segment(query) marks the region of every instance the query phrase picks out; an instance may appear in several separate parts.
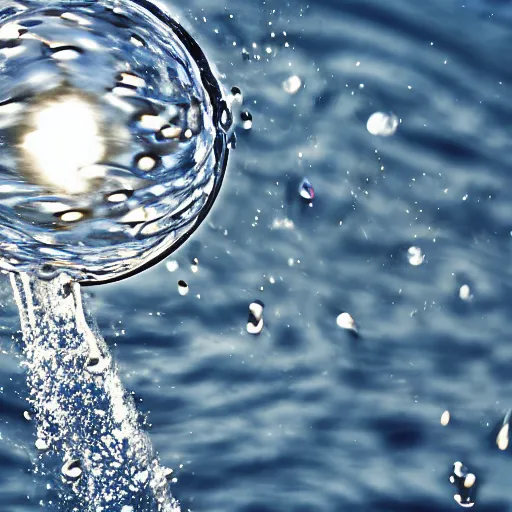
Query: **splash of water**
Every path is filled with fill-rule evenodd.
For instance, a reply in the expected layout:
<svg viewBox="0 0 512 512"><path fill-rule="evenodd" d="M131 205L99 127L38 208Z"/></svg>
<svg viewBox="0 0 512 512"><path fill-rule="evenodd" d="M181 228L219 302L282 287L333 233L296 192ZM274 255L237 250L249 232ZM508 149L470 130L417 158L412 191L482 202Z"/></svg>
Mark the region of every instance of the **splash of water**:
<svg viewBox="0 0 512 512"><path fill-rule="evenodd" d="M2 159L0 166L0 268L51 277L62 270L77 281L102 282L127 276L175 249L197 227L213 203L221 183L227 157L226 137L232 121L220 88L198 44L166 13L144 0L21 0L3 2L0 11L0 144Z"/></svg>
<svg viewBox="0 0 512 512"><path fill-rule="evenodd" d="M141 430L135 405L121 383L117 370L106 345L95 326L89 327L82 305L79 284L70 282L64 274L51 281L34 280L25 274L11 274L11 281L20 314L22 328L24 364L26 368L31 414L37 427L37 447L46 453L37 460L37 472L52 480L57 495L55 500L49 499L47 506L59 511L122 512L179 512L179 506L170 494L167 481L168 471L161 466L153 451L147 434Z"/></svg>
<svg viewBox="0 0 512 512"><path fill-rule="evenodd" d="M42 453L35 469L52 481L56 495L47 499L47 507L64 512L178 512L180 508L169 492L166 470L160 466L146 434L141 430L134 404L124 389L106 345L91 320L86 321L78 282L91 284L123 278L148 266L177 248L195 230L212 206L221 184L227 160L227 143L232 131L232 116L200 46L169 15L146 0L5 0L0 7L0 193L0 269L12 271L11 281L20 314L30 403L38 437L36 446Z"/></svg>

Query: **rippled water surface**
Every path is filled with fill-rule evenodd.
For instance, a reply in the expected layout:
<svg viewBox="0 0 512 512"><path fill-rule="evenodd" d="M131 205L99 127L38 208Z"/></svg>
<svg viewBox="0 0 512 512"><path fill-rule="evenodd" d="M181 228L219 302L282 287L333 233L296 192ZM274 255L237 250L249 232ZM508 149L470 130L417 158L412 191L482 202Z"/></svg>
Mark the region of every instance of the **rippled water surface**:
<svg viewBox="0 0 512 512"><path fill-rule="evenodd" d="M512 510L510 453L496 448L496 434L512 401L512 352L509 326L512 313L512 168L510 163L512 111L512 1L485 0L412 2L404 0L235 1L190 0L179 19L207 52L226 86L239 85L253 119L253 130L238 129L238 148L232 153L224 187L210 216L196 235L166 262L125 281L89 289L89 304L120 366L121 377L150 423L150 434L164 464L173 467L178 481L171 486L183 509L198 512L457 511L448 477L454 461L461 460L478 476L477 510L493 512ZM31 424L24 420L25 379L10 338L20 327L7 280L2 285L0 393L0 495L2 512L38 511L46 484L30 471L35 439ZM375 137L366 130L367 118L376 111L393 112L402 120L394 136ZM256 299L264 303L265 328L259 337L246 333L248 305ZM335 320L343 310L350 313L359 326L359 337L338 327ZM316 193L312 208L300 201L297 186L307 176ZM283 91L282 82L294 74L300 77L304 86L293 96ZM425 257L420 265L410 265L408 248L419 247ZM190 290L186 297L177 293L177 280L186 280ZM439 425L443 410L452 412L448 427ZM461 300L458 292L465 283L473 299ZM165 264L176 259L180 267L171 273ZM197 273L190 267L198 258Z"/></svg>

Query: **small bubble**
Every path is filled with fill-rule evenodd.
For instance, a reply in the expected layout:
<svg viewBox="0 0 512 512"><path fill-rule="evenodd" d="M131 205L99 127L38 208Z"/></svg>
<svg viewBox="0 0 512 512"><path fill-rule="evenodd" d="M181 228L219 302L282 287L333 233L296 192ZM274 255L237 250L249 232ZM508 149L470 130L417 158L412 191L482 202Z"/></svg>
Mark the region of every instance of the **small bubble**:
<svg viewBox="0 0 512 512"><path fill-rule="evenodd" d="M171 126L163 128L160 132L163 138L170 139L175 139L179 138L182 132L182 128L175 126Z"/></svg>
<svg viewBox="0 0 512 512"><path fill-rule="evenodd" d="M248 110L241 112L240 116L242 123L243 128L246 130L250 130L252 128L253 120L252 115Z"/></svg>
<svg viewBox="0 0 512 512"><path fill-rule="evenodd" d="M461 463L463 462L458 461L453 463L453 474L458 478L465 478L468 473L468 468Z"/></svg>
<svg viewBox="0 0 512 512"><path fill-rule="evenodd" d="M178 291L181 296L184 296L188 294L189 290L188 284L183 280L179 280L178 283Z"/></svg>
<svg viewBox="0 0 512 512"><path fill-rule="evenodd" d="M111 203L120 203L125 201L129 198L129 194L125 192L116 192L107 196L107 201Z"/></svg>
<svg viewBox="0 0 512 512"><path fill-rule="evenodd" d="M503 451L507 449L508 448L509 440L509 424L504 424L501 428L498 434L496 442L499 449Z"/></svg>
<svg viewBox="0 0 512 512"><path fill-rule="evenodd" d="M249 334L256 335L260 334L262 331L264 326L264 322L262 318L257 324L254 324L250 322L247 323L246 329Z"/></svg>
<svg viewBox="0 0 512 512"><path fill-rule="evenodd" d="M260 301L255 301L249 305L249 316L246 328L247 332L254 335L260 334L264 326L263 315L264 304Z"/></svg>
<svg viewBox="0 0 512 512"><path fill-rule="evenodd" d="M146 155L141 157L137 160L137 165L140 170L146 172L153 170L156 165L156 159L150 156Z"/></svg>
<svg viewBox="0 0 512 512"><path fill-rule="evenodd" d="M29 412L28 411L24 411L23 415L26 420L29 421L32 419Z"/></svg>
<svg viewBox="0 0 512 512"><path fill-rule="evenodd" d="M81 53L78 50L69 48L65 48L63 49L57 49L52 55L53 58L57 60L66 61L74 60L80 57Z"/></svg>
<svg viewBox="0 0 512 512"><path fill-rule="evenodd" d="M367 122L367 129L370 134L378 136L390 136L394 134L397 129L399 124L399 120L397 116L393 114L388 114L381 112L376 112L370 116Z"/></svg>
<svg viewBox="0 0 512 512"><path fill-rule="evenodd" d="M299 195L304 199L308 201L312 201L315 197L315 193L313 187L309 181L308 179L304 178L300 184L299 187Z"/></svg>
<svg viewBox="0 0 512 512"><path fill-rule="evenodd" d="M449 424L450 420L450 412L447 410L443 412L443 413L441 416L440 422L442 426L446 426Z"/></svg>
<svg viewBox="0 0 512 512"><path fill-rule="evenodd" d="M249 306L249 311L251 315L253 315L254 319L257 321L261 320L263 313L264 306L261 302L257 301L252 303Z"/></svg>
<svg viewBox="0 0 512 512"><path fill-rule="evenodd" d="M84 216L84 213L79 211L67 211L69 212L62 213L60 216L60 220L64 222L71 223L80 221Z"/></svg>
<svg viewBox="0 0 512 512"><path fill-rule="evenodd" d="M408 249L408 250L407 254L409 263L414 266L418 266L422 264L425 258L425 256L422 252L422 250L418 247L413 246Z"/></svg>

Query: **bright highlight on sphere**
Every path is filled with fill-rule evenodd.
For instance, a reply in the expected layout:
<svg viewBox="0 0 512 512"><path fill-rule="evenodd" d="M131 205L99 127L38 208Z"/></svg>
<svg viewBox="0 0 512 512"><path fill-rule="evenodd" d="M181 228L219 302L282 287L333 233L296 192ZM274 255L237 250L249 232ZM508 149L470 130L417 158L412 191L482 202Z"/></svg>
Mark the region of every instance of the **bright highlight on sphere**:
<svg viewBox="0 0 512 512"><path fill-rule="evenodd" d="M32 164L45 179L54 186L63 188L66 193L73 194L84 192L87 188L87 180L79 175L80 169L101 160L105 153L104 144L100 136L98 126L92 106L76 97L69 97L47 104L35 115L34 124L35 129L24 137L22 148L29 153L32 160Z"/></svg>

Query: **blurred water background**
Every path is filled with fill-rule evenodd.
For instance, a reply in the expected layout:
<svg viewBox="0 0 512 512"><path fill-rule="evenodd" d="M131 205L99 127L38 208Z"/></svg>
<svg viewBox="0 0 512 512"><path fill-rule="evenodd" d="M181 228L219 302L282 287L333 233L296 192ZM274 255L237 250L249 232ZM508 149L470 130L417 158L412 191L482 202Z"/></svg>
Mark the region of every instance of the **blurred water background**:
<svg viewBox="0 0 512 512"><path fill-rule="evenodd" d="M171 8L205 50L227 88L239 86L254 122L251 130L238 129L238 145L231 155L224 187L210 216L193 238L166 261L126 281L88 289L90 307L117 360L124 384L133 394L163 463L174 468L177 481L171 486L183 509L198 512L457 511L448 479L453 462L461 459L478 477L477 509L490 512L512 510L510 452L497 449L495 437L512 400L510 319L512 315L512 125L512 2L505 0L409 0L223 1L192 0ZM47 490L30 469L35 452L33 426L24 419L26 381L11 337L18 337L19 321L7 278L1 284L0 402L0 512L35 512ZM377 137L367 132L366 121L375 111L394 112L402 122L393 137ZM258 337L246 333L248 305L256 299L264 303L265 328ZM300 201L297 186L307 176L317 193L311 207ZM359 325L359 337L337 326L335 318L347 310ZM283 89L283 80L295 75L301 78L302 86L293 96ZM410 264L409 247L421 248L420 265ZM439 423L443 410L450 410L452 420L445 428ZM176 283L187 280L190 292L181 297ZM462 285L469 285L469 297L459 297Z"/></svg>

